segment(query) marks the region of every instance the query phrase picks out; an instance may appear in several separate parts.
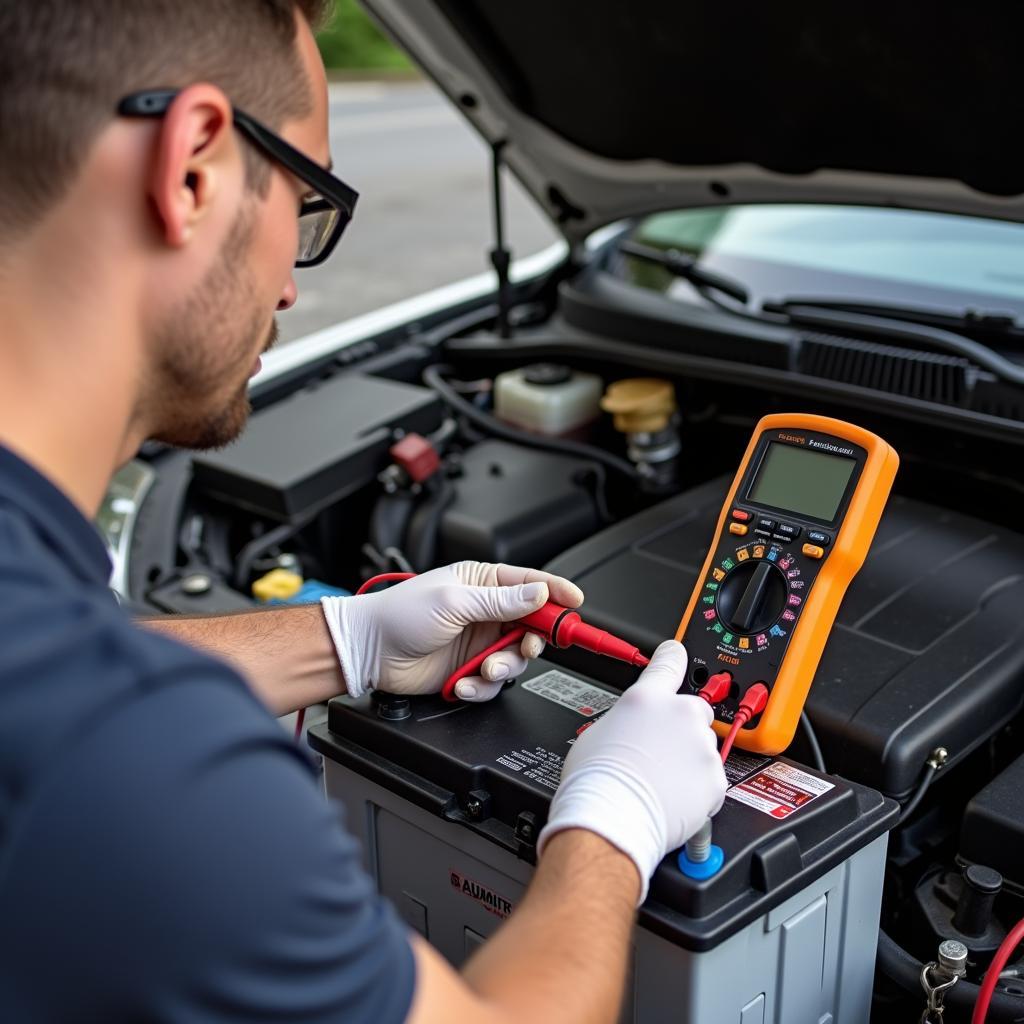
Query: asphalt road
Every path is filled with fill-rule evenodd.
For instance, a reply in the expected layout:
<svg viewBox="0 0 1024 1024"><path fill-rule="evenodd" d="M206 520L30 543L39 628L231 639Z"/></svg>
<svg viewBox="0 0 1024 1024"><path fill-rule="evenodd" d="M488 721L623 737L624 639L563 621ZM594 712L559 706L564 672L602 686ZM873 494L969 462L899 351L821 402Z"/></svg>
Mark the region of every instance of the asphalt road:
<svg viewBox="0 0 1024 1024"><path fill-rule="evenodd" d="M356 214L335 254L322 266L296 272L299 296L296 307L279 317L282 341L293 340L318 329L487 269L492 236L489 151L456 109L427 82L331 84L331 144L336 173L361 193ZM507 239L516 257L529 255L550 245L557 236L550 224L511 176L505 177Z"/></svg>

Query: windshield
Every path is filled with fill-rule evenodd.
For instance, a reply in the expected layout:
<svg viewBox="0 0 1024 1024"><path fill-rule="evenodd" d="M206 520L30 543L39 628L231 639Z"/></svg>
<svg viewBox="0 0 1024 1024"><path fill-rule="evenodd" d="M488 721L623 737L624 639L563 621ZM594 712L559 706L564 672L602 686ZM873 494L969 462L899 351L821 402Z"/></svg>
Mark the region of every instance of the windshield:
<svg viewBox="0 0 1024 1024"><path fill-rule="evenodd" d="M793 298L898 304L960 315L969 310L1024 315L1024 225L967 217L892 209L803 205L725 206L721 207L661 213L643 219L629 237L665 249L674 248L698 257L700 267L732 277L750 289L752 306ZM692 286L647 261L626 257L623 264L626 276L636 283L685 300L694 296Z"/></svg>

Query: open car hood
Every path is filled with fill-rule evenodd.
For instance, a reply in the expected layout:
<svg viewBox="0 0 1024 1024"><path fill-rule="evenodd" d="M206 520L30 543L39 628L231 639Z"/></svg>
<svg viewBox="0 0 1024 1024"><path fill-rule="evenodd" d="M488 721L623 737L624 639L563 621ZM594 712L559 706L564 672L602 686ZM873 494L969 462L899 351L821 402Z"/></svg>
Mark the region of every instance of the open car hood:
<svg viewBox="0 0 1024 1024"><path fill-rule="evenodd" d="M611 221L659 210L727 204L802 202L903 207L1024 221L1024 164L1012 156L1024 118L1024 87L1017 83L1024 5L1005 5L986 18L964 8L891 4L880 7L819 4L743 6L675 0L363 0L364 4L464 113L489 144L501 146L504 161L573 243Z"/></svg>

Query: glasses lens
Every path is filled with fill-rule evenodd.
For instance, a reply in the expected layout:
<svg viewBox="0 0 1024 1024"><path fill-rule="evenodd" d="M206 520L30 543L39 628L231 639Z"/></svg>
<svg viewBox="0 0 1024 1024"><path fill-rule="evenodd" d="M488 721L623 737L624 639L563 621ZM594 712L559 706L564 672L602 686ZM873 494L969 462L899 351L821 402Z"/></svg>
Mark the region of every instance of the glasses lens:
<svg viewBox="0 0 1024 1024"><path fill-rule="evenodd" d="M333 238L341 215L339 210L319 200L312 202L307 201L299 218L299 243L296 263L300 265L314 261L321 257Z"/></svg>

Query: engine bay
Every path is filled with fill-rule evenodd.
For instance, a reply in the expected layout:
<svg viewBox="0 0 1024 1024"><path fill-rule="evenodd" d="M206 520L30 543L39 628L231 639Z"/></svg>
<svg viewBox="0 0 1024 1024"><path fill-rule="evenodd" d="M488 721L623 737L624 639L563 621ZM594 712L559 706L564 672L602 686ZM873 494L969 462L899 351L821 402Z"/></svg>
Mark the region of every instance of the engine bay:
<svg viewBox="0 0 1024 1024"><path fill-rule="evenodd" d="M584 589L586 620L648 651L673 633L707 551L729 477L756 421L769 412L809 411L855 422L886 437L900 453L902 468L866 563L847 593L809 695L805 722L785 757L881 793L902 806L888 845L875 1003L878 1019L921 1005L910 978L945 939L958 939L970 950L968 979L976 984L1009 927L1024 914L1024 732L1024 541L1020 534L1019 442L1023 431L1012 391L974 366L953 366L924 345L872 350L870 339L816 375L806 360L843 340L775 335L759 325L726 333L717 323L690 329L644 312L642 337L634 330L639 318L601 302L605 281L542 315L544 292L524 296L513 336L494 328L494 308L482 307L446 324L417 325L348 349L254 393L252 422L240 441L224 451L196 455L152 446L138 456L153 476L131 529L123 595L140 611L185 614L230 612L273 601L314 600L321 593L350 593L376 572L419 571L464 558L542 566L572 579ZM617 689L630 684L636 671L581 652L549 650L546 659ZM273 574L285 587L259 586Z"/></svg>

